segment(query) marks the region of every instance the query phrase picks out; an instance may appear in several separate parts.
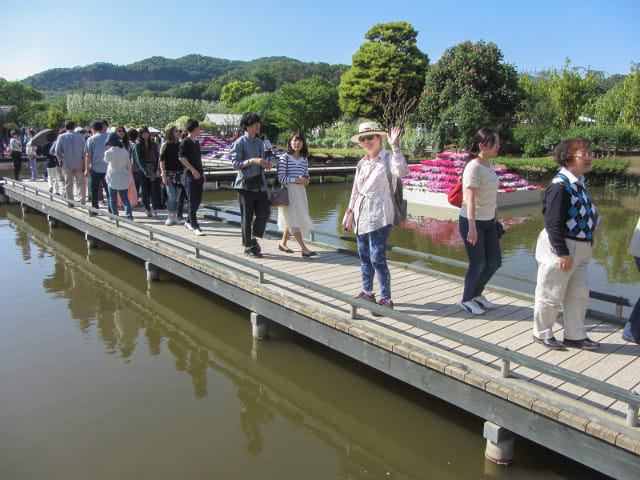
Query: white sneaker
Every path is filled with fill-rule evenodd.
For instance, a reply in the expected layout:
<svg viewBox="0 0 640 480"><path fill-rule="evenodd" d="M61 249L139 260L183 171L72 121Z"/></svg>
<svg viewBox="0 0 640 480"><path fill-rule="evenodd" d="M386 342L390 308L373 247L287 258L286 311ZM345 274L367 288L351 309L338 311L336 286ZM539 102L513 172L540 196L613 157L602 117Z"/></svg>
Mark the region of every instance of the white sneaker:
<svg viewBox="0 0 640 480"><path fill-rule="evenodd" d="M482 309L488 310L497 308L498 305L495 304L487 299L484 295L480 295L480 296L474 298L473 301L479 305Z"/></svg>
<svg viewBox="0 0 640 480"><path fill-rule="evenodd" d="M468 301L462 302L459 303L459 307L463 310L469 313L476 315L481 315L485 314L485 310L473 299Z"/></svg>
<svg viewBox="0 0 640 480"><path fill-rule="evenodd" d="M165 222L166 227L167 226L170 226L176 224L175 219L171 217L168 217Z"/></svg>
<svg viewBox="0 0 640 480"><path fill-rule="evenodd" d="M185 223L183 219L176 217L174 217L174 223L177 225L181 225Z"/></svg>
<svg viewBox="0 0 640 480"><path fill-rule="evenodd" d="M188 230L192 232L194 231L194 229L191 225L191 224L187 222L186 224L185 222L185 226L187 229Z"/></svg>
<svg viewBox="0 0 640 480"><path fill-rule="evenodd" d="M203 236L206 234L203 232L198 228L197 228L193 230L193 231L196 236Z"/></svg>

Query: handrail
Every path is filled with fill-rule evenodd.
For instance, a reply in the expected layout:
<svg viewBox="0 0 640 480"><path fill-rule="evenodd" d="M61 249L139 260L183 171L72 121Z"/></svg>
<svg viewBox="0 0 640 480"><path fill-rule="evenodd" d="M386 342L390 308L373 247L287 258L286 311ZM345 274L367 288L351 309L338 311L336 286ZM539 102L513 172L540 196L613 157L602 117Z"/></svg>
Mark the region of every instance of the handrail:
<svg viewBox="0 0 640 480"><path fill-rule="evenodd" d="M386 249L392 252L409 256L424 260L436 262L463 269L468 268L468 262L448 258L391 245L387 245ZM624 297L611 295L606 293L594 291L590 291L589 296L594 299L614 304L620 306L632 306L630 300ZM355 243L356 239L352 236L342 235L324 231L316 230L311 230L311 240L314 241L314 235L321 235L336 239ZM512 273L498 271L495 275L532 284L536 284L536 279ZM202 208L217 211L231 215L240 216L240 212L231 208L215 206L207 204L203 204ZM617 320L621 318L622 312L620 308L616 315ZM276 220L270 219L267 221L272 224L277 224Z"/></svg>
<svg viewBox="0 0 640 480"><path fill-rule="evenodd" d="M94 215L111 219L118 227L122 223L147 231L150 239L165 237L194 248L197 257L203 251L258 272L260 282L264 282L264 275L269 275L345 303L351 306L351 318L356 318L357 308L362 308L372 312L415 327L441 337L492 355L502 360L502 377L508 377L510 373L510 362L514 362L522 366L545 374L628 404L627 425L637 426L640 403L640 395L636 393L541 360L528 356L431 322L427 322L411 315L362 300L320 284L303 279L255 262L171 233L104 212L49 192L45 193L36 188L14 180L6 180L16 186L21 187L23 191L31 190L37 196L45 196L62 203L71 203L75 206L82 208ZM381 327L393 330L393 327L382 323L376 323ZM428 343L425 339L418 337L412 340Z"/></svg>

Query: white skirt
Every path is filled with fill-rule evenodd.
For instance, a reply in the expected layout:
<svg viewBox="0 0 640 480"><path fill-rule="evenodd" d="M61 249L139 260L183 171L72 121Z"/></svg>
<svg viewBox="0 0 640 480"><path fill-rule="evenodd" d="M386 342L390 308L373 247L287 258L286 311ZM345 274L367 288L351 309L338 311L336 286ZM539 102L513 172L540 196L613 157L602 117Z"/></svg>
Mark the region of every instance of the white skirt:
<svg viewBox="0 0 640 480"><path fill-rule="evenodd" d="M288 229L291 232L299 232L303 234L307 234L314 228L309 214L308 203L305 186L294 183L287 184L289 200L289 205L284 207L278 207L278 217L277 222L279 230L284 231Z"/></svg>

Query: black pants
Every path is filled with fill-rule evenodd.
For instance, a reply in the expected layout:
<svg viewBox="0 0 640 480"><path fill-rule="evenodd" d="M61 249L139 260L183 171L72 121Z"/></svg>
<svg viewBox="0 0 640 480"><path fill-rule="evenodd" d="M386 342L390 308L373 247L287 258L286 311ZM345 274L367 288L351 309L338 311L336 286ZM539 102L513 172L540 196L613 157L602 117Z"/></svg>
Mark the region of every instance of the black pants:
<svg viewBox="0 0 640 480"><path fill-rule="evenodd" d="M238 195L241 214L242 242L245 247L252 247L252 236L262 238L264 234L268 220L270 216L270 206L267 192L242 190L238 190ZM252 220L255 214L255 221Z"/></svg>
<svg viewBox="0 0 640 480"><path fill-rule="evenodd" d="M11 156L13 162L14 172L14 178L15 180L19 180L20 173L21 169L22 159L22 153L17 151L12 151Z"/></svg>
<svg viewBox="0 0 640 480"><path fill-rule="evenodd" d="M161 208L161 181L160 177L156 177L152 180L144 175L140 175L140 180L142 192L142 198L145 210L150 210L152 205L154 210L157 210Z"/></svg>
<svg viewBox="0 0 640 480"><path fill-rule="evenodd" d="M101 186L105 193L104 197L108 205L109 203L109 194L107 185L105 177L107 173L101 173L90 170L91 182L91 200L93 208L98 209L99 207L99 194Z"/></svg>
<svg viewBox="0 0 640 480"><path fill-rule="evenodd" d="M202 177L197 180L190 175L185 174L183 177L183 183L187 198L188 204L188 222L194 229L199 228L197 217L197 211L200 205L202 198L204 181Z"/></svg>

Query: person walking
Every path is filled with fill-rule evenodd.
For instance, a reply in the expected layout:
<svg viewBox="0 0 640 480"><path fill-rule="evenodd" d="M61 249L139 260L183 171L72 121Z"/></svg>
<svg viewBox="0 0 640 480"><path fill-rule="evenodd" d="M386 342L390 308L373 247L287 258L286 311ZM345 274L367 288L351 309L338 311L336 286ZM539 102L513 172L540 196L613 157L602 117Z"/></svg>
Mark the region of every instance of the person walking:
<svg viewBox="0 0 640 480"><path fill-rule="evenodd" d="M159 148L157 143L151 139L149 129L145 126L140 130L138 141L136 144L136 156L138 163L144 208L147 217L157 217L157 211L160 207L160 177L158 176L159 168Z"/></svg>
<svg viewBox="0 0 640 480"><path fill-rule="evenodd" d="M179 159L179 137L180 133L176 125L171 125L166 128L165 133L165 140L160 149L160 163L161 179L166 189L167 199L168 216L165 223L167 226L184 223L183 221L177 218L178 208L178 204L183 188L181 178L183 174L184 168Z"/></svg>
<svg viewBox="0 0 640 480"><path fill-rule="evenodd" d="M45 160L46 164L48 188L50 193L60 194L62 185L59 161L55 155L55 142L51 142L43 145L42 149L45 153Z"/></svg>
<svg viewBox="0 0 640 480"><path fill-rule="evenodd" d="M75 132L75 123L69 119L65 124L66 133L59 135L56 142L55 153L62 167L64 181L65 197L71 200L75 199L73 186L75 184L80 197L81 204L86 204L86 193L87 185L84 173L85 166L84 161L84 155L85 141L83 136Z"/></svg>
<svg viewBox="0 0 640 480"><path fill-rule="evenodd" d="M280 183L286 186L288 191L289 205L278 207L278 228L284 232L278 250L288 253L294 252L286 246L292 232L301 249L301 255L306 258L317 254L310 250L303 241L302 235L310 232L313 226L309 213L307 196L305 187L309 184L308 155L308 148L304 136L300 133L293 133L287 141L287 153L283 155L278 163L278 179Z"/></svg>
<svg viewBox="0 0 640 480"><path fill-rule="evenodd" d="M30 178L31 181L38 181L37 154L37 147L32 144L31 140L35 135L36 133L34 129L29 129L27 136L28 140L25 148L25 152L28 158L29 165L31 177Z"/></svg>
<svg viewBox="0 0 640 480"><path fill-rule="evenodd" d="M106 126L100 119L92 122L93 135L87 139L85 150L85 174L90 180L91 201L93 209L100 209L99 200L101 188L105 191L105 199L109 205L109 198L108 187L105 178L107 170L107 164L104 160L104 155L107 149L106 141L108 136L106 132Z"/></svg>
<svg viewBox="0 0 640 480"><path fill-rule="evenodd" d="M495 172L491 159L497 155L500 147L500 139L497 131L491 128L483 127L476 133L471 150L471 159L465 167L462 176L463 199L459 219L459 231L464 243L469 261L469 265L465 276L463 296L459 305L462 310L477 315L484 314L486 309L492 309L497 307L483 295L484 287L501 265L501 252L497 227L497 194L500 182Z"/></svg>
<svg viewBox="0 0 640 480"><path fill-rule="evenodd" d="M109 190L109 210L111 214L118 215L118 195L120 196L120 200L124 206L127 218L133 221L132 206L128 197L128 190L132 180L130 172L130 158L128 152L119 136L115 131L109 134L105 143L108 148L104 155L104 160L108 167L105 177Z"/></svg>
<svg viewBox="0 0 640 480"><path fill-rule="evenodd" d="M535 255L538 266L537 282L535 290L533 340L552 350L563 350L568 346L590 350L597 350L601 344L588 338L584 322L589 299L588 273L587 268L591 258L595 231L599 225L601 217L586 189L584 175L591 170L592 158L590 142L582 138L569 138L561 142L554 151L554 159L561 168L546 189L543 199L544 228L538 236ZM560 306L563 310L564 328L564 343L555 339L553 329Z"/></svg>
<svg viewBox="0 0 640 480"><path fill-rule="evenodd" d="M190 118L187 122L187 127L188 135L180 142L179 149L179 161L183 164L184 170L182 181L186 192L188 205L188 221L185 225L187 229L191 231L197 236L201 236L205 235L200 228L197 217L197 211L200 205L202 198L204 185L206 181L201 156L201 151L199 141L197 140L200 133L200 126L198 120Z"/></svg>
<svg viewBox="0 0 640 480"><path fill-rule="evenodd" d="M123 125L116 126L115 132L122 143L123 147L127 152L130 158L130 169L129 167L130 182L127 194L130 204L131 202L132 207L136 207L138 203L138 195L135 183L133 171L133 163L131 160L131 155L130 153L132 146L127 130ZM119 201L118 205L125 205Z"/></svg>
<svg viewBox="0 0 640 480"><path fill-rule="evenodd" d="M395 213L392 186L396 185L397 178L406 176L410 171L405 158L397 145L401 132L400 127L392 127L389 133L383 130L374 122L364 122L359 125L359 133L350 138L354 142L359 142L366 154L358 163L349 203L342 226L346 230L352 230L356 235L357 245L361 266L362 290L355 298L375 303L375 296L373 290L373 278L376 274L381 293L379 304L393 310L394 305L391 296L391 280L386 258L386 246L394 221ZM387 138L393 153L389 154L382 146L382 137Z"/></svg>
<svg viewBox="0 0 640 480"><path fill-rule="evenodd" d="M231 149L232 167L238 171L234 184L234 188L238 193L241 215L242 243L245 249L245 254L258 258L262 257L261 248L256 238L263 237L270 214L270 206L264 169L270 169L272 165L264 156L264 148L262 140L257 136L260 131L260 118L254 113L248 112L242 115L240 126L245 131L244 135L235 140Z"/></svg>
<svg viewBox="0 0 640 480"><path fill-rule="evenodd" d="M628 322L626 323L621 335L623 340L640 344L640 297L636 303L632 311ZM629 252L634 258L635 264L640 272L640 218L639 218L633 234L629 248Z"/></svg>

